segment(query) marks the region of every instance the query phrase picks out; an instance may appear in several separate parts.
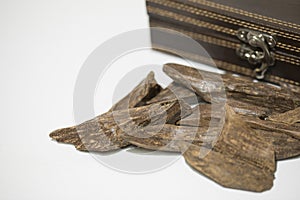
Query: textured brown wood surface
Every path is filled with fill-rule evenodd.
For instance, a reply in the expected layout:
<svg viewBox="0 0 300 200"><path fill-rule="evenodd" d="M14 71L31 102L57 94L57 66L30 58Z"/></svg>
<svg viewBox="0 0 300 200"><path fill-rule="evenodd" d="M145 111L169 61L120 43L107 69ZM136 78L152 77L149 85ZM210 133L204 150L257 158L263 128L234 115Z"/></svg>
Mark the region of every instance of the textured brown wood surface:
<svg viewBox="0 0 300 200"><path fill-rule="evenodd" d="M181 84L192 91L193 91L198 95L204 100L208 102L212 102L212 98L211 93L216 93L218 94L224 91L224 86L222 78L219 74L203 71L197 70L194 68L184 66L176 64L170 64L165 64L163 68L163 71L176 82Z"/></svg>
<svg viewBox="0 0 300 200"><path fill-rule="evenodd" d="M300 106L300 97L295 95L287 90L281 89L275 86L260 82L253 82L253 80L243 77L235 77L229 74L220 75L185 66L176 64L166 64L162 70L175 81L194 91L206 101L208 102L215 101L220 93L220 98L224 98L222 91L225 91L227 98L262 107L267 108L275 112L285 112L296 108Z"/></svg>
<svg viewBox="0 0 300 200"><path fill-rule="evenodd" d="M266 167L257 165L240 157L230 154L225 154L221 152L214 150L209 152L204 158L200 158L201 152L199 146L194 145L190 145L188 150L184 154L185 159L188 164L193 168L212 180L221 185L228 188L238 189L256 192L262 192L271 189L273 185L274 175L274 171L269 169L263 169Z"/></svg>
<svg viewBox="0 0 300 200"><path fill-rule="evenodd" d="M268 141L272 141L273 146L275 151L276 159L279 160L295 157L300 155L300 127L293 125L287 124L280 121L274 121L267 118L264 120L259 118L259 116L251 115L247 112L242 111L238 108L232 107L233 110L241 115L240 119L247 123L252 129L257 131L264 139ZM193 114L186 117L176 123L182 126L189 126L196 127L200 126L205 127L213 126L215 122L219 124L224 114L222 108L212 111L210 104L202 104L193 108ZM293 111L289 111L286 113L280 114L275 116L285 116L288 114L290 114L289 118L294 118L292 114ZM238 105L233 103L234 106ZM296 109L296 111L300 109Z"/></svg>
<svg viewBox="0 0 300 200"><path fill-rule="evenodd" d="M208 132L206 127L189 127L170 125L166 125L162 127L152 126L145 129L141 129L130 134L124 134L123 137L131 143L139 147L153 150L177 152L182 152L188 164L197 170L223 186L233 188L259 192L267 190L271 188L273 183L275 168L275 158L272 144L248 126L234 111L229 108L227 111L225 123L223 129L214 128ZM200 150L208 152L208 154L201 157Z"/></svg>
<svg viewBox="0 0 300 200"><path fill-rule="evenodd" d="M162 101L178 99L178 100L182 100L192 105L193 104L198 104L201 100L199 96L198 96L192 91L188 89L177 83L173 82L165 88L161 91L161 92L149 101L146 103L149 104L154 103Z"/></svg>
<svg viewBox="0 0 300 200"><path fill-rule="evenodd" d="M263 139L260 134L253 130L245 123L240 118L236 113L227 106L226 111L226 118L223 130L217 142L209 152L204 156L201 155L201 147L194 145L190 145L188 149L184 152L184 157L187 163L196 170L220 184L226 187L257 192L260 192L268 190L273 186L274 174L276 167L273 147L271 143Z"/></svg>
<svg viewBox="0 0 300 200"><path fill-rule="evenodd" d="M300 107L295 109L294 109L281 114L275 114L268 117L268 119L272 121L277 122L285 123L291 125L295 125L300 123Z"/></svg>
<svg viewBox="0 0 300 200"><path fill-rule="evenodd" d="M158 94L159 94L162 89L161 87L156 81L154 77L154 73L150 72L144 80L140 83L127 95L123 98L110 109L111 110L122 110L135 107L146 105L146 102L150 100Z"/></svg>
<svg viewBox="0 0 300 200"><path fill-rule="evenodd" d="M270 141L272 142L275 152L276 158L277 160L281 160L300 156L300 128L286 124L282 123L275 123L271 121L267 120L262 120L255 118L244 117L243 119L244 119L251 128L261 134L261 135L265 140Z"/></svg>
<svg viewBox="0 0 300 200"><path fill-rule="evenodd" d="M160 85L156 81L154 77L154 73L150 72L145 79L138 84L129 94L114 105L110 110L114 110L132 108L139 105L144 105L146 101L150 100L152 98L158 94L161 90ZM65 128L57 130L51 133L50 137L58 141L63 143L72 144L79 150L83 151L87 151L87 149L81 141L81 139L77 132L76 126L72 126L74 127ZM115 140L115 144L110 148L114 149L117 147L115 146L124 147L130 144L119 138ZM106 130L107 134L113 135L112 131ZM94 128L100 127L98 125ZM119 144L116 144L118 140ZM110 149L107 146L106 149ZM105 151L103 150L100 149L100 151Z"/></svg>
<svg viewBox="0 0 300 200"><path fill-rule="evenodd" d="M221 129L217 127L212 128L208 133L207 127L198 127L178 126L169 124L165 124L163 127L159 126L150 126L144 129L140 129L129 134L128 133L121 135L125 140L139 147L147 149L160 151L179 152L185 152L186 144L183 145L183 142L196 145L199 147L204 146L207 148L211 148L214 141L218 136Z"/></svg>
<svg viewBox="0 0 300 200"><path fill-rule="evenodd" d="M148 125L154 125L168 123L174 123L183 116L190 114L191 110L189 106L183 102L175 101L160 102L155 104L117 111L110 111L99 116L93 119L76 126L57 130L51 133L50 136L51 137L59 142L73 144L78 150L87 151L105 152L118 149L125 146L129 145L129 143L121 137L124 132L130 132L144 127ZM78 134L81 142L75 141L73 140Z"/></svg>
<svg viewBox="0 0 300 200"><path fill-rule="evenodd" d="M182 153L187 163L196 170L224 187L259 192L268 190L272 187L276 168L275 160L280 160L300 156L300 97L298 93L260 82L254 82L249 78L233 76L232 74L225 74L221 75L175 64L165 64L164 71L175 81L163 90L155 81L153 72L127 95L116 104L107 112L81 124L74 126L57 130L50 133L50 137L59 142L75 145L76 149L83 151L105 152L119 149L131 145L147 149L161 151L178 152ZM191 109L190 105L197 105Z"/></svg>

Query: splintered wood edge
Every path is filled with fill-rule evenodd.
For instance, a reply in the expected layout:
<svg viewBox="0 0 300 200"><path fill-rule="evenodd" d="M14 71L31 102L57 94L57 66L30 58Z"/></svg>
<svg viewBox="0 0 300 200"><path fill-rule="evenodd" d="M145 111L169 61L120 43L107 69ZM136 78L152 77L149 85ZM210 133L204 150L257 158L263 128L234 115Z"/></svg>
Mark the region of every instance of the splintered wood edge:
<svg viewBox="0 0 300 200"><path fill-rule="evenodd" d="M160 92L162 88L161 87L156 81L154 76L154 72L151 71L144 80L139 83L130 93L116 103L109 111L119 109L125 107L125 108L137 106L140 102L149 100L155 96ZM73 126L71 127L59 129L54 131L49 134L50 137L58 142L62 143L71 144L75 146L77 150L84 151L88 151L82 143L81 139L77 132L76 127L77 126ZM139 93L143 95L138 97L140 98L129 98L133 95L135 95ZM122 147L127 145L129 144L126 144L122 143ZM113 151L117 148L113 147ZM105 115L107 113L105 113L101 115ZM144 105L145 103L141 104ZM90 121L89 119L87 122Z"/></svg>
<svg viewBox="0 0 300 200"><path fill-rule="evenodd" d="M131 108L136 107L138 107L146 104L146 102L156 96L162 89L155 79L155 76L153 71L151 71L144 80L143 80L130 92L124 97L120 100L114 105L112 107L109 111L115 110L119 110Z"/></svg>

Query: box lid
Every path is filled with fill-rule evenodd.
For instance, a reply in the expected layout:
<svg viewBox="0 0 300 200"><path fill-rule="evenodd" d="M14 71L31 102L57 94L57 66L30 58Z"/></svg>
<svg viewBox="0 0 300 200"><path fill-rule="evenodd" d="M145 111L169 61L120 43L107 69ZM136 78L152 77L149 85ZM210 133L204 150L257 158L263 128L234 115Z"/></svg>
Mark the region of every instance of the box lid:
<svg viewBox="0 0 300 200"><path fill-rule="evenodd" d="M193 34L202 34L203 37L209 36L216 39L211 40L214 41L221 39L223 44L231 43L234 48L240 48L243 43L238 36L243 29L247 30L260 33L268 40L269 36L276 39L276 46L268 46L270 52L272 51L276 60L276 67L270 71L272 74L290 80L299 82L299 76L300 62L300 26L297 22L300 17L300 2L293 0L288 0L283 2L278 0L267 1L251 0L245 0L241 1L237 0L156 0L147 0L147 7L149 16L153 19L158 19L170 24L172 27L179 26L184 31L188 30ZM239 61L236 64L245 66L251 68L251 62L249 65L244 61ZM218 52L225 52L225 50L220 51ZM211 43L206 40L205 42Z"/></svg>
<svg viewBox="0 0 300 200"><path fill-rule="evenodd" d="M300 34L300 1L294 0L270 0L272 1L264 0L204 0L175 0L175 1L212 11L217 13L221 13L228 16L261 25L265 27L269 27L289 33L294 33L298 35Z"/></svg>

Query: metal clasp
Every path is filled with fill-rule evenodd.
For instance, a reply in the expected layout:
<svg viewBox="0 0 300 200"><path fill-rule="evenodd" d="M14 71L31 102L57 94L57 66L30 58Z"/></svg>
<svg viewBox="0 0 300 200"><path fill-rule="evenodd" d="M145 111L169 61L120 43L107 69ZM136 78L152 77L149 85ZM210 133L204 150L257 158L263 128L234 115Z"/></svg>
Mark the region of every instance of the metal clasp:
<svg viewBox="0 0 300 200"><path fill-rule="evenodd" d="M245 43L240 46L236 51L237 55L241 57L242 59L246 59L251 64L256 65L260 64L260 67L259 67L254 70L256 74L256 78L259 79L263 79L265 75L265 74L269 67L274 65L275 63L275 55L273 51L276 45L276 40L273 36L254 31L253 31L246 29L239 29L237 33L237 37L243 42Z"/></svg>

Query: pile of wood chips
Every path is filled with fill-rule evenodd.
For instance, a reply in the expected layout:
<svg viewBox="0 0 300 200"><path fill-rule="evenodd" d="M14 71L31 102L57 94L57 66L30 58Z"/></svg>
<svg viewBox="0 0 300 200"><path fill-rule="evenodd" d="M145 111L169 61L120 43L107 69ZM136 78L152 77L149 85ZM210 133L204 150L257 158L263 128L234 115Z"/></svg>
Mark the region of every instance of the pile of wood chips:
<svg viewBox="0 0 300 200"><path fill-rule="evenodd" d="M73 144L79 151L104 152L112 151L132 145L142 148L161 151L179 152L183 155L187 163L193 168L214 181L225 187L257 192L269 190L273 186L274 174L276 170L276 161L285 159L294 158L300 155L300 95L289 90L265 83L256 82L249 78L227 74L222 75L204 71L189 67L176 64L165 64L163 70L174 81L164 89L155 81L153 71L125 97L118 102L107 112L93 119L76 126L60 129L51 133L50 137L61 143Z"/></svg>

